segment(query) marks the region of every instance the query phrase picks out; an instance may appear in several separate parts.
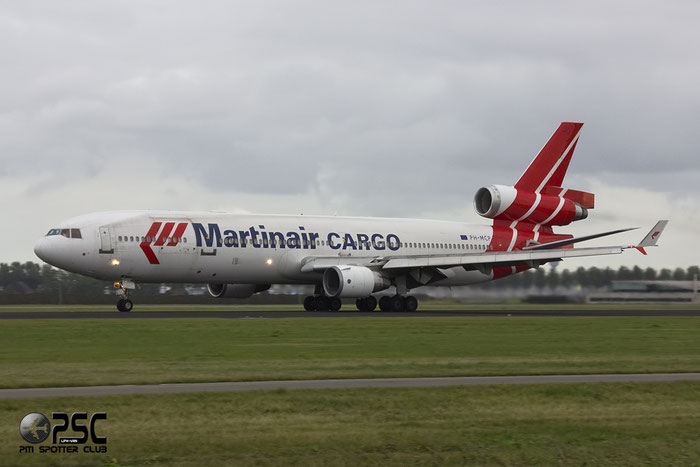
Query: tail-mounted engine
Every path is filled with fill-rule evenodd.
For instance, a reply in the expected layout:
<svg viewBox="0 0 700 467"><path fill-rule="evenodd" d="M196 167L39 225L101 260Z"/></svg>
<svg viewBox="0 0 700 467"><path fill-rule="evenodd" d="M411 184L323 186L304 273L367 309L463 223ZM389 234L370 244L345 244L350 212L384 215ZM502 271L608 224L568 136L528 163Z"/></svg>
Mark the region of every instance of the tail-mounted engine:
<svg viewBox="0 0 700 467"><path fill-rule="evenodd" d="M497 220L517 221L526 223L563 226L577 220L585 219L588 214L587 210L594 207L594 194L548 186L538 193L520 190L512 186L488 185L479 189L474 198L474 207L478 214L484 217Z"/></svg>

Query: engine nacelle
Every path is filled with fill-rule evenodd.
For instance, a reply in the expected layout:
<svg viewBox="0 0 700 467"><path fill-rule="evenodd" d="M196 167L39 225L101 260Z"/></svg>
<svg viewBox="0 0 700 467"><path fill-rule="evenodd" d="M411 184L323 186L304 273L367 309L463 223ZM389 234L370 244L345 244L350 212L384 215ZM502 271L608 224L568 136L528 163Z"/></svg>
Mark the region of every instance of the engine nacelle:
<svg viewBox="0 0 700 467"><path fill-rule="evenodd" d="M240 299L247 298L255 294L269 289L272 286L269 284L207 284L208 291L213 298L236 298Z"/></svg>
<svg viewBox="0 0 700 467"><path fill-rule="evenodd" d="M478 189L474 199L474 207L478 214L484 217L498 220L517 221L535 224L558 225L566 225L574 221L587 218L587 209L565 197L554 195L523 191L511 186L489 185Z"/></svg>
<svg viewBox="0 0 700 467"><path fill-rule="evenodd" d="M355 298L361 298L369 296L371 293L388 288L391 284L387 278L376 272L364 266L335 266L326 269L323 275L323 288L326 295L330 297Z"/></svg>

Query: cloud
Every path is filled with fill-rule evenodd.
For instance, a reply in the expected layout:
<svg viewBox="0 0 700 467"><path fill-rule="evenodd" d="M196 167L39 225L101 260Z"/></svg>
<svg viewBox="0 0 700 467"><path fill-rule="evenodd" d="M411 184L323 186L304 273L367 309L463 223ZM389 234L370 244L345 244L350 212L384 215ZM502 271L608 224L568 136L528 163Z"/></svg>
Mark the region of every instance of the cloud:
<svg viewBox="0 0 700 467"><path fill-rule="evenodd" d="M488 183L512 184L562 119L587 123L566 180L570 187L598 192L599 207L585 226L614 227L627 220L649 224L665 210L680 218L685 231L696 232L697 218L680 211L698 208L697 160L700 63L689 58L688 47L700 39L695 23L700 7L693 1L666 5L653 2L588 2L575 8L562 3L364 2L336 5L313 2L140 2L112 4L67 1L57 6L24 2L0 6L0 58L4 64L0 100L0 182L9 224L24 222L28 211L47 221L57 216L116 207L228 208L270 212L313 211L332 214L437 217L482 221L472 213L471 198L478 187ZM32 257L27 242L21 249L0 246L0 261ZM672 258L693 262L674 241Z"/></svg>

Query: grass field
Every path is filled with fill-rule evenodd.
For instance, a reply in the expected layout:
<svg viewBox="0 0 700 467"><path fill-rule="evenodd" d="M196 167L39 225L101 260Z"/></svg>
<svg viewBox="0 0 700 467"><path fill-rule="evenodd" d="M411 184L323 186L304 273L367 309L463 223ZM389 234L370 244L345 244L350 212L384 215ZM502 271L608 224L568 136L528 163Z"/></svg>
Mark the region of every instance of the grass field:
<svg viewBox="0 0 700 467"><path fill-rule="evenodd" d="M700 382L654 384L595 384L464 387L429 389L382 389L266 392L51 399L0 401L0 457L3 465L175 465L188 466L211 465L525 465L700 465ZM107 454L17 454L21 441L16 426L27 412L36 411L48 414L54 411L107 411L108 419L98 425L98 434L107 436Z"/></svg>
<svg viewBox="0 0 700 467"><path fill-rule="evenodd" d="M700 317L504 317L412 318L247 319L31 320L2 320L0 329L0 387L13 387L287 379L585 373L646 372L688 372L700 370Z"/></svg>
<svg viewBox="0 0 700 467"><path fill-rule="evenodd" d="M671 383L531 385L401 389L327 390L34 399L0 401L0 465L289 465L641 465L700 465L700 383ZM526 317L514 315L498 317L458 317L270 319L0 320L0 387L10 387L315 378L525 374L700 371L700 317ZM18 423L25 414L36 411L49 415L55 411L106 411L109 419L99 424L99 434L108 436L108 454L19 454Z"/></svg>

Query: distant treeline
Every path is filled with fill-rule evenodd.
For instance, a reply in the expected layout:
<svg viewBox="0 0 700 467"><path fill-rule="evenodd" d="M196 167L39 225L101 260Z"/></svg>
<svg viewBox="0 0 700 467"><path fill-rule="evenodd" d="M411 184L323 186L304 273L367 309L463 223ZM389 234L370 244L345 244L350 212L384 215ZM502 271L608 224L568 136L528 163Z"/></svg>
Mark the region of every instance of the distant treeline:
<svg viewBox="0 0 700 467"><path fill-rule="evenodd" d="M503 286L526 289L534 288L538 289L562 287L580 287L584 289L599 289L609 287L614 280L676 280L680 281L691 280L697 275L700 281L700 267L692 266L687 268L665 269L657 270L653 268L641 268L637 266L630 268L622 266L618 269L592 267L588 268L580 267L572 271L558 267L549 267L545 266L534 270L530 270L496 281L485 283L482 287L489 288Z"/></svg>
<svg viewBox="0 0 700 467"><path fill-rule="evenodd" d="M0 263L0 303L112 303L114 299L111 282L102 281L59 270L46 264L42 265L32 262L15 262L10 264ZM639 267L629 268L623 266L618 269L590 267L586 268L580 267L573 271L546 266L499 280L475 286L484 289L503 287L518 289L553 289L559 287L580 287L584 289L599 289L607 287L615 280L693 280L694 276L700 276L700 267L692 266L686 269L681 268L656 270L652 268L643 269ZM193 296L187 294L182 284L139 284L138 296L140 301L147 302L172 301L172 296L178 296L177 300L187 303L214 303L217 299L211 299L208 294ZM264 301L264 295L251 297L250 302ZM296 298L287 299L295 303Z"/></svg>

